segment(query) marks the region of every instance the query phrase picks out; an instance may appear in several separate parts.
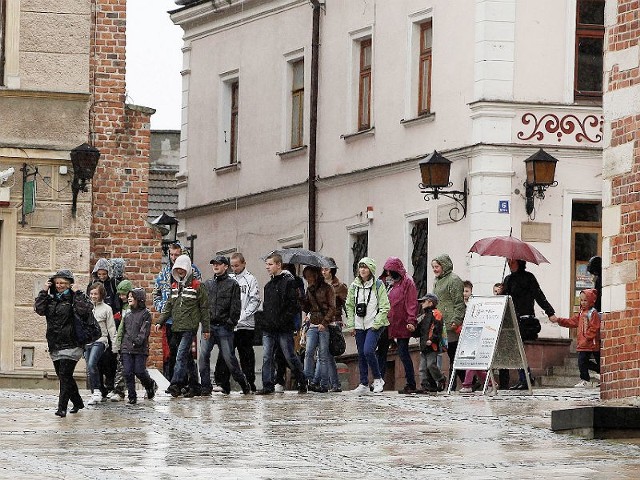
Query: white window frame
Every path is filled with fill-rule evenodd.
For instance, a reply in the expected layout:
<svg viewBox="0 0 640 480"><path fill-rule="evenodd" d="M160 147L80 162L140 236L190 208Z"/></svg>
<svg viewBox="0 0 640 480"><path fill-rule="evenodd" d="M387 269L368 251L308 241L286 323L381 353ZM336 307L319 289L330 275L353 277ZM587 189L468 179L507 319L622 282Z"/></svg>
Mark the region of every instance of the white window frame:
<svg viewBox="0 0 640 480"><path fill-rule="evenodd" d="M404 251L404 255L403 257L407 272L412 276L414 272L411 260L412 245L411 232L413 223L424 221L428 221L428 231L431 232L432 222L430 215L430 210L427 209L408 213L405 214L405 228Z"/></svg>
<svg viewBox="0 0 640 480"><path fill-rule="evenodd" d="M360 43L364 40L371 39L372 57L371 67L370 118L369 128L373 128L375 124L375 93L375 44L373 26L368 26L349 33L349 45L348 70L349 74L348 78L346 106L348 106L347 111L347 131L352 132L358 132L359 124L359 94L360 72Z"/></svg>
<svg viewBox="0 0 640 480"><path fill-rule="evenodd" d="M368 237L368 251L371 251L371 245L370 241L371 239L370 224L368 221L363 223L347 226L346 248L347 266L347 272L348 276L344 275L343 279L348 285L355 279L351 268L356 259L355 259L351 248L355 237L360 234L367 233ZM348 282L344 280L348 278Z"/></svg>
<svg viewBox="0 0 640 480"><path fill-rule="evenodd" d="M405 79L405 106L404 119L418 118L419 77L420 55L420 41L421 25L427 21L431 21L432 25L432 39L434 32L433 8L431 7L409 15L407 30L408 35L407 42L407 57ZM435 112L433 101L435 96L431 95L431 104L430 113ZM434 53L432 49L432 71L434 64ZM433 92L433 74L430 88L432 94Z"/></svg>
<svg viewBox="0 0 640 480"><path fill-rule="evenodd" d="M308 90L307 85L309 76L308 67L308 63L306 60L304 47L283 55L284 61L282 89L282 123L283 127L281 137L281 151L286 152L291 150L292 138L292 98L293 64L302 60L304 63L304 86L303 111L308 113ZM307 144L308 133L307 116L306 113L303 117L303 137L302 146Z"/></svg>
<svg viewBox="0 0 640 480"><path fill-rule="evenodd" d="M221 168L236 164L230 162L231 148L231 129L232 85L240 80L239 70L237 69L219 75L219 101L218 124L218 140L217 157L215 163L214 168ZM238 153L237 157L238 161L237 164L240 164L241 155ZM240 117L239 115L238 130L240 129ZM236 148L240 148L239 141Z"/></svg>

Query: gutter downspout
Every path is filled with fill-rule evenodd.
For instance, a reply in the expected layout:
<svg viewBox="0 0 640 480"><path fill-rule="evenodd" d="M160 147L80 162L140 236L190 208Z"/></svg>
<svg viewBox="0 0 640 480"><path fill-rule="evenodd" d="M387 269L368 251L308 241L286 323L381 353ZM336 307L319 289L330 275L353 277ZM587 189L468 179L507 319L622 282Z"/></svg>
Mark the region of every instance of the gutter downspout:
<svg viewBox="0 0 640 480"><path fill-rule="evenodd" d="M317 172L316 173L317 144L318 91L319 63L319 41L320 15L321 5L320 0L310 0L313 7L311 65L310 119L309 153L308 190L308 222L309 226L308 245L309 250L316 251L316 229L317 207L317 188L316 184Z"/></svg>

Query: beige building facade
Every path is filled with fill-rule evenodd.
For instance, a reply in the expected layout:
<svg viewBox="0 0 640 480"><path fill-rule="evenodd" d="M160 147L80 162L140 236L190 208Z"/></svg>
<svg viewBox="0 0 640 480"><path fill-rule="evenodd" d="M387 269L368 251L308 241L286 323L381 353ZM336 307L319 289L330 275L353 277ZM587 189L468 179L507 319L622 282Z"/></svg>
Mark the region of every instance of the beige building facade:
<svg viewBox="0 0 640 480"><path fill-rule="evenodd" d="M576 292L592 282L585 269L589 257L601 252L602 130L601 81L590 67L597 55L582 46L584 29L601 41L600 3L574 0L470 0L463 2L403 0L388 2L369 0L358 2L289 0L253 1L185 1L170 17L184 29L183 102L178 215L183 235L197 234L196 263L205 266L213 254L242 251L263 285L267 279L260 257L275 248L310 245L308 204L311 113L313 3L320 8L318 89L316 249L336 259L342 281L352 281L354 262L367 253L381 265L388 256L399 256L424 292L434 284L429 261L440 253L450 254L457 275L474 283L474 294L490 295L492 285L503 278L504 260L468 254L470 246L481 237L510 234L533 243L551 263L530 267L558 314L567 317L574 307ZM468 184L467 211L463 218L456 203L444 197L426 202L419 190L418 160L436 149L452 161L450 180L455 191ZM547 189L544 199L535 198L531 216L525 210L525 159L541 148L558 159L555 186ZM568 336L567 331L543 321L543 337Z"/></svg>

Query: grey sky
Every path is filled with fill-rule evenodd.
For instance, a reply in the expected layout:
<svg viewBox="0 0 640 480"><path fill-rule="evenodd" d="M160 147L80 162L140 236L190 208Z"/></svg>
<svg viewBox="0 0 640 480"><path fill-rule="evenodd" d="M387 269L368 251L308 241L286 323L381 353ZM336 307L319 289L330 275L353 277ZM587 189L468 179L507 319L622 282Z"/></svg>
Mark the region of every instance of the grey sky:
<svg viewBox="0 0 640 480"><path fill-rule="evenodd" d="M180 72L182 65L182 29L172 24L167 11L179 8L173 0L127 0L127 78L128 102L157 109L151 120L151 126L153 130L166 129L180 130L181 90L181 79Z"/></svg>

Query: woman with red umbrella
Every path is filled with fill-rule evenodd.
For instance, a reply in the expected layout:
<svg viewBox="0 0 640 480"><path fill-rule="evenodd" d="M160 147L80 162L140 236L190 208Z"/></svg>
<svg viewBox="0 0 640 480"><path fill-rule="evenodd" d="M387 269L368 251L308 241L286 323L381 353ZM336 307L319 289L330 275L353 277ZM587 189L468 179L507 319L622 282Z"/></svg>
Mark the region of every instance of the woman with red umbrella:
<svg viewBox="0 0 640 480"><path fill-rule="evenodd" d="M510 258L508 262L511 273L504 278L503 295L511 295L523 340L535 340L540 329L539 321L535 318L534 307L534 301L543 309L552 322L556 321L555 311L545 297L535 276L530 272L526 271L526 261ZM524 370L519 370L519 382L510 389L514 390L524 390L528 388ZM501 387L505 379L501 377Z"/></svg>

